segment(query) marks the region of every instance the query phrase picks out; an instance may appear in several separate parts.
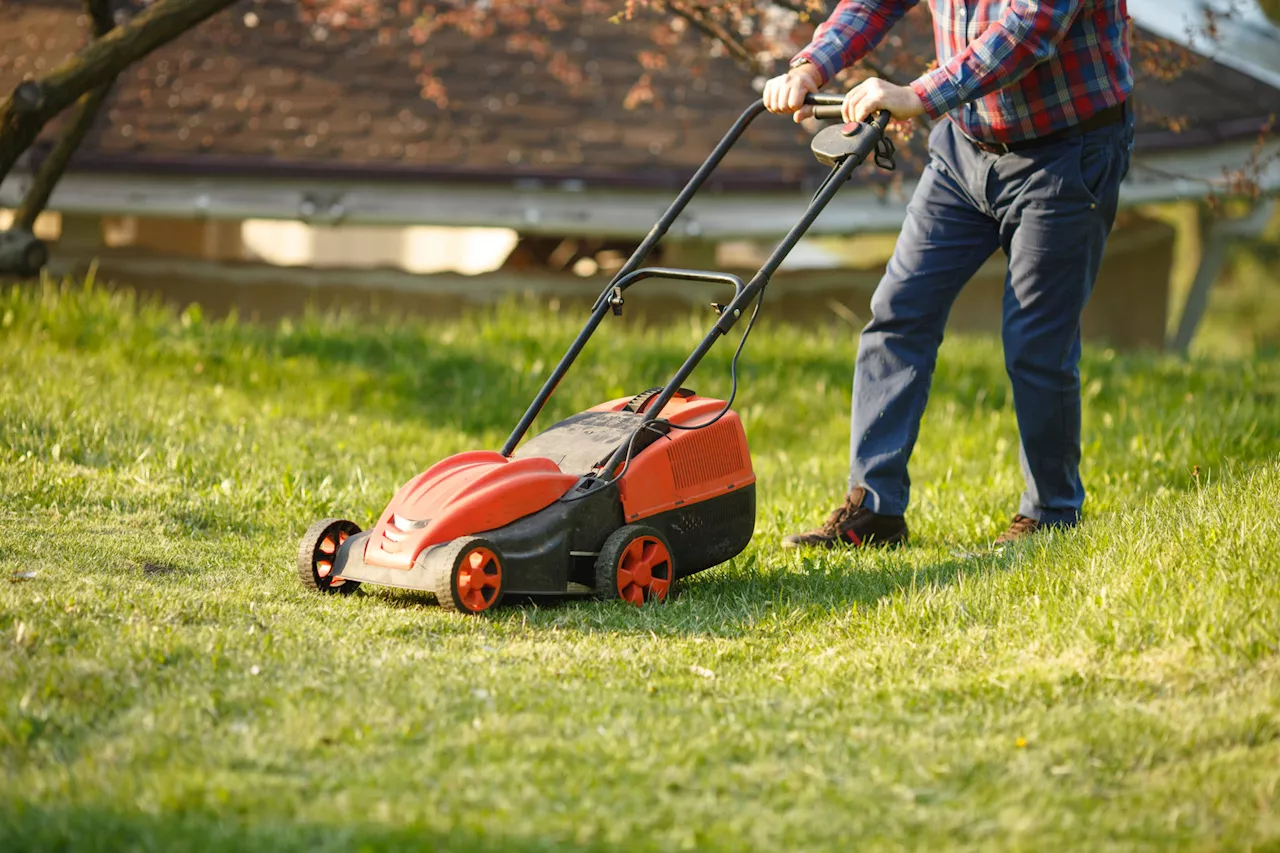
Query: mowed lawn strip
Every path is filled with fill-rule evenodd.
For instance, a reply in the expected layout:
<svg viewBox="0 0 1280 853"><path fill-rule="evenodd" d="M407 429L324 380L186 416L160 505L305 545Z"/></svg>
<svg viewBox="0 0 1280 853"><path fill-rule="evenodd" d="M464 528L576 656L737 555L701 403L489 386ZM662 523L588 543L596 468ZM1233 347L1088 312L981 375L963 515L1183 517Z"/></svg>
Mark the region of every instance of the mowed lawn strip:
<svg viewBox="0 0 1280 853"><path fill-rule="evenodd" d="M689 580L672 603L641 609L598 603L511 606L483 619L444 614L424 595L369 588L342 600L305 593L292 571L298 536L314 518L338 514L368 526L401 482L448 453L499 445L583 319L515 302L450 322L318 315L266 325L180 314L91 287L47 285L0 294L0 850L710 849L1263 847L1280 843L1280 519L1280 360L1188 361L1087 349L1083 366L1088 524L999 555L982 548L1014 511L1020 487L1016 427L998 342L962 338L945 344L913 469L912 546L887 553L793 554L776 547L782 533L819 520L843 488L854 329L786 327L763 317L742 358L739 398L760 483L756 541L735 561ZM712 319L700 313L660 329L613 320L561 387L540 424L665 381ZM730 346L720 347L689 383L701 393L727 394Z"/></svg>

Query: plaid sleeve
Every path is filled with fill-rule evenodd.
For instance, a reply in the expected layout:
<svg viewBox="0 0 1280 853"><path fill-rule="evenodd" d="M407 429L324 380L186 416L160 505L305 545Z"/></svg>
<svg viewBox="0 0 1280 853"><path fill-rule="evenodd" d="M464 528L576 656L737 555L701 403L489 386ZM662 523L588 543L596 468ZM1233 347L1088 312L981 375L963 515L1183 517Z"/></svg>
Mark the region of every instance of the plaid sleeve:
<svg viewBox="0 0 1280 853"><path fill-rule="evenodd" d="M1081 8L1083 0L1012 0L1004 15L978 38L947 62L913 81L911 87L921 99L929 115L935 118L963 104L1015 83L1037 65L1053 55ZM968 23L962 19L937 25L963 29Z"/></svg>
<svg viewBox="0 0 1280 853"><path fill-rule="evenodd" d="M897 21L908 11L917 4L919 0L841 0L827 21L817 27L809 45L792 59L792 64L806 59L820 70L823 85L839 71L855 62L874 48Z"/></svg>

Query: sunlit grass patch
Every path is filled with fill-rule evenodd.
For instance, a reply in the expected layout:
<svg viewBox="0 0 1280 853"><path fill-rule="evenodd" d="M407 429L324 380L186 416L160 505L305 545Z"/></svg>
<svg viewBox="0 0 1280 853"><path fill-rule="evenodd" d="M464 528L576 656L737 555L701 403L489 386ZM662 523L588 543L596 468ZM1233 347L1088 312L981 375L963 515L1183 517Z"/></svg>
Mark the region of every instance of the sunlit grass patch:
<svg viewBox="0 0 1280 853"><path fill-rule="evenodd" d="M744 355L739 399L760 480L756 541L734 562L690 579L669 605L639 609L586 602L505 608L483 619L445 615L422 594L370 589L346 600L304 593L291 572L297 538L313 518L341 514L367 526L402 481L445 454L500 444L583 318L516 303L449 322L311 315L268 326L175 313L100 289L6 290L0 302L0 849L722 849L1263 847L1280 839L1280 689L1277 495L1280 491L1280 361L1192 361L1090 350L1084 359L1087 524L996 555L983 547L1013 512L1021 488L1014 418L998 342L962 338L946 343L913 467L912 546L887 553L802 554L777 549L778 536L822 517L843 489L853 338L839 328L794 328L761 320ZM542 423L666 380L710 321L703 315L656 329L613 320L559 390ZM727 394L729 346L716 350L690 383L702 393Z"/></svg>

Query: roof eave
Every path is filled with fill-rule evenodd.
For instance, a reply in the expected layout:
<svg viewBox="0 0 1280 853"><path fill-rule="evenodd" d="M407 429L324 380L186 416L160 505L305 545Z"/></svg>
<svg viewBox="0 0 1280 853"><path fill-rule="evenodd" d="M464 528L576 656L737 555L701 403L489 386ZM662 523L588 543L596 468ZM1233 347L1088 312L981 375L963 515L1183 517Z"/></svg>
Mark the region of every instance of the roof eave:
<svg viewBox="0 0 1280 853"><path fill-rule="evenodd" d="M364 163L278 159L269 157L198 154L162 156L126 153L112 154L88 151L77 154L70 169L74 172L98 174L142 174L212 178L228 177L376 182L499 185L578 191L586 188L652 190L676 190L684 185L694 170L659 166L640 166L626 170L593 168L590 164L573 170L501 166L488 167L450 166L381 161ZM1208 126L1141 131L1136 134L1135 147L1145 153L1196 151L1256 138L1273 122L1274 116L1254 116ZM708 191L783 192L813 186L822 176L800 159L771 170L720 170L707 182ZM878 175L862 175L860 183L877 184L886 182Z"/></svg>

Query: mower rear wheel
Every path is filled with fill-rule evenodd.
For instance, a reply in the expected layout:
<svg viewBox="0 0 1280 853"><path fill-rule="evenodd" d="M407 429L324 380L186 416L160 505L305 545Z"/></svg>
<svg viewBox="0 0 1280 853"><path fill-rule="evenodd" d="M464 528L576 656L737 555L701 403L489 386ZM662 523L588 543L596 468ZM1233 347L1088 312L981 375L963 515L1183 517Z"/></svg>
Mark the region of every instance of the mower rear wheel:
<svg viewBox="0 0 1280 853"><path fill-rule="evenodd" d="M596 590L599 597L606 600L621 599L639 606L650 600L665 601L671 592L675 579L675 562L665 536L657 529L646 525L633 524L623 526L608 537L596 561Z"/></svg>
<svg viewBox="0 0 1280 853"><path fill-rule="evenodd" d="M297 569L299 579L305 588L328 594L350 595L361 585L358 581L332 578L334 560L338 550L349 537L360 532L359 526L349 520L326 518L318 521L311 525L300 542Z"/></svg>
<svg viewBox="0 0 1280 853"><path fill-rule="evenodd" d="M499 604L503 596L502 557L495 544L480 537L463 537L446 544L441 552L430 554L428 583L440 606L447 610L475 614L483 612ZM426 551L418 559L426 559Z"/></svg>

